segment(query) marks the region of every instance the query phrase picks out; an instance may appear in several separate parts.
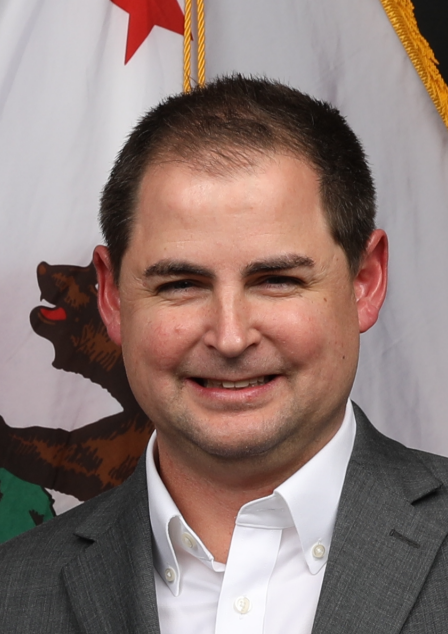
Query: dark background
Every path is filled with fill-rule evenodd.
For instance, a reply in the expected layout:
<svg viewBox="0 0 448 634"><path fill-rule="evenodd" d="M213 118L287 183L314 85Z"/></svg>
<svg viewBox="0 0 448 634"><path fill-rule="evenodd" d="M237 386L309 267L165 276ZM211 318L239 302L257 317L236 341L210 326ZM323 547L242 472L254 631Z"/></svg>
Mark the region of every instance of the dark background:
<svg viewBox="0 0 448 634"><path fill-rule="evenodd" d="M448 0L413 0L417 22L421 33L429 43L439 63L438 69L443 77L446 84L448 85Z"/></svg>

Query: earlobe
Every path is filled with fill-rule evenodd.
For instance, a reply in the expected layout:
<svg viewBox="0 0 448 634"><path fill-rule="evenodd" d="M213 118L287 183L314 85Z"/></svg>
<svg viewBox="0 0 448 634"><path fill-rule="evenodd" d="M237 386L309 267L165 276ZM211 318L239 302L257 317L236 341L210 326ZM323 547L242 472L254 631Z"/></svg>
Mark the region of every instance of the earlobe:
<svg viewBox="0 0 448 634"><path fill-rule="evenodd" d="M354 280L354 288L358 311L359 329L361 333L366 331L376 323L378 316L386 295L387 285L388 243L387 237L384 231L378 229L373 232L370 237L357 274Z"/></svg>
<svg viewBox="0 0 448 634"><path fill-rule="evenodd" d="M118 345L121 345L120 297L118 288L114 280L113 271L109 253L105 246L97 246L94 251L93 256L93 261L97 272L98 290L98 306L101 317L105 325L110 338Z"/></svg>

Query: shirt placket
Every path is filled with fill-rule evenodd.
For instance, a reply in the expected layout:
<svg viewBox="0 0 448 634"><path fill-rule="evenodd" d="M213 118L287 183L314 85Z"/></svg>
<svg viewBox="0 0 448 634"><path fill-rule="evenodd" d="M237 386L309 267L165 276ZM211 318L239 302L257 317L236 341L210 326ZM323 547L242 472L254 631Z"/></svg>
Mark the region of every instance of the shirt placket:
<svg viewBox="0 0 448 634"><path fill-rule="evenodd" d="M262 634L263 632L267 595L269 583L277 558L281 540L282 530L278 528L267 529L236 525L233 536L218 604L215 634Z"/></svg>

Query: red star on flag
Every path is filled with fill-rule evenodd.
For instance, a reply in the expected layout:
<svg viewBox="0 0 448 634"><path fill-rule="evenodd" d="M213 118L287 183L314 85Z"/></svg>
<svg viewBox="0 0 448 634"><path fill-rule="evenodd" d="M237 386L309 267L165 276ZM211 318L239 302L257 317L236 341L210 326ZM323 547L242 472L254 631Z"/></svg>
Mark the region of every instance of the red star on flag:
<svg viewBox="0 0 448 634"><path fill-rule="evenodd" d="M172 31L179 34L183 35L184 31L184 16L177 0L110 0L115 4L129 14L129 18L125 60L125 65L131 59L134 54L149 35L154 26L158 26Z"/></svg>

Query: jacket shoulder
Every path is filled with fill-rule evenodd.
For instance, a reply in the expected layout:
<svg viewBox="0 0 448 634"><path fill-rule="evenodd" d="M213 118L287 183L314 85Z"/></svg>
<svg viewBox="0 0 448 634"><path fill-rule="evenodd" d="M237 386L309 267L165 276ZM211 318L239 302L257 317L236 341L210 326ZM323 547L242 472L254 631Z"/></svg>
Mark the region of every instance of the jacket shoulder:
<svg viewBox="0 0 448 634"><path fill-rule="evenodd" d="M107 533L111 527L128 514L137 497L143 504L146 497L138 494L146 491L144 464L138 470L143 471L139 476L134 473L125 483L35 528L12 539L0 546L0 632L7 634L39 633L43 631L68 634L79 631L62 579L62 573L65 566L78 557L102 534Z"/></svg>
<svg viewBox="0 0 448 634"><path fill-rule="evenodd" d="M380 432L372 425L363 412L357 405L353 403L357 424L357 433L351 460L373 475L376 480L381 483L386 490L394 491L412 504L417 504L424 500L428 502L435 502L441 509L445 507L444 516L448 507L448 458L416 449L406 447L401 443L386 436Z"/></svg>

